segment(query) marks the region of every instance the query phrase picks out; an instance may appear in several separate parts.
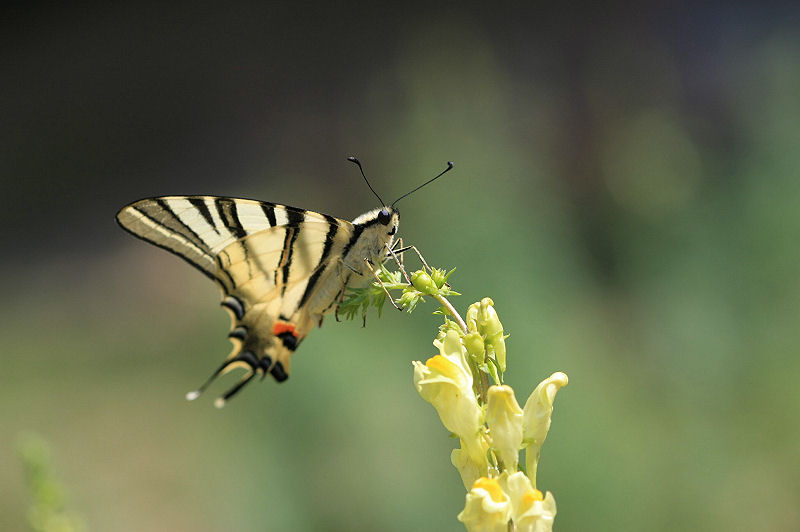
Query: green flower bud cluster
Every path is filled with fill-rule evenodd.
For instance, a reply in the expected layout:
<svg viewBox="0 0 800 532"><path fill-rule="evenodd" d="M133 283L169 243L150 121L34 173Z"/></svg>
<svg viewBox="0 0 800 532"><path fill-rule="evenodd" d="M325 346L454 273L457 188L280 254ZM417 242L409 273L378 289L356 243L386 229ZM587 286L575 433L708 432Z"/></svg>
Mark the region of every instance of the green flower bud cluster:
<svg viewBox="0 0 800 532"><path fill-rule="evenodd" d="M448 296L461 295L452 290L446 281L455 269L448 271L441 269L433 268L423 269L413 272L410 277L406 276L406 282L402 282L401 272L391 272L381 263L380 268L376 273L376 281L364 288L349 288L345 298L337 308L337 315L341 315L347 319L351 319L358 315L365 317L367 310L371 307L377 307L379 316L389 291L394 290L402 290L400 297L392 301L396 307L411 313L420 302L424 302L424 296L430 296L440 300ZM440 313L448 314L447 309L439 309Z"/></svg>
<svg viewBox="0 0 800 532"><path fill-rule="evenodd" d="M344 299L337 307L336 311L337 315L350 320L360 315L365 321L367 312L370 307L376 308L380 318L387 296L387 291L393 289L402 289L408 285L401 281L401 271L391 272L382 263L375 277L380 281L371 283L364 288L349 288Z"/></svg>
<svg viewBox="0 0 800 532"><path fill-rule="evenodd" d="M419 302L424 301L424 296L430 296L440 300L445 297L459 294L451 290L450 286L447 284L447 280L454 271L454 269L447 272L443 269L433 268L429 272L424 269L413 272L410 278L410 285L404 287L401 297L397 300L397 304L406 311L412 312ZM440 308L440 312L447 313L443 311Z"/></svg>

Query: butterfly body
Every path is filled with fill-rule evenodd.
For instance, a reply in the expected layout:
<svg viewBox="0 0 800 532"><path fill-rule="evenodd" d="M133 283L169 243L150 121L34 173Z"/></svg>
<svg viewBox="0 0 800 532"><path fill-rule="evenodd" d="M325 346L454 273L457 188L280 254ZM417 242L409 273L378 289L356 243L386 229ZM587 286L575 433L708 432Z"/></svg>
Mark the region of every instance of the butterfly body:
<svg viewBox="0 0 800 532"><path fill-rule="evenodd" d="M134 235L180 256L217 283L222 291L222 305L231 315L232 324L229 336L234 345L232 352L201 388L187 396L192 400L217 376L235 368L245 368L245 374L236 386L218 400L219 407L254 377L269 374L280 382L288 379L290 357L315 324L321 325L324 315L334 311L349 287L364 286L373 279L367 263L377 264L385 260L398 228L399 214L395 208L386 206L367 212L351 222L311 211L260 201L209 196L167 196L140 200L122 208L116 217L120 225Z"/></svg>

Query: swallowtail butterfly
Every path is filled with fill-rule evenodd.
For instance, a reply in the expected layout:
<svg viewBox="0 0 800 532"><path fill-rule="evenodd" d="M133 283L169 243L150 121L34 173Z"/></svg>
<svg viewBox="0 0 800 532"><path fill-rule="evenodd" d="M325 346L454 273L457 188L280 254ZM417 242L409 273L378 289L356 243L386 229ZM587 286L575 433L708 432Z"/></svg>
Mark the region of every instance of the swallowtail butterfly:
<svg viewBox="0 0 800 532"><path fill-rule="evenodd" d="M180 256L218 284L222 292L222 305L231 314L232 328L228 336L235 346L227 358L199 389L186 395L193 400L218 376L236 368L246 371L238 383L216 401L219 408L255 377L270 375L280 383L289 377L291 356L316 323L321 326L324 316L336 309L348 288L366 286L373 278L366 262L374 265L385 261L393 245L399 222L399 213L394 206L399 200L439 177L454 166L449 162L446 170L388 205L384 205L361 215L351 222L300 208L254 200L209 196L168 196L142 199L122 208L115 218L123 228L135 236ZM361 167L357 159L350 157L350 161Z"/></svg>

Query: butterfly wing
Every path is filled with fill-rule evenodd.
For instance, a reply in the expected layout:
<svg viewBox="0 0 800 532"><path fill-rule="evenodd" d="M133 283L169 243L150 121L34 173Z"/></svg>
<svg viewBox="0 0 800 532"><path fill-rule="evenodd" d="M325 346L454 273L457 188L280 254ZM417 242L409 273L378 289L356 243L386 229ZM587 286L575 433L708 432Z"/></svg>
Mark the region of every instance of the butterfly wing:
<svg viewBox="0 0 800 532"><path fill-rule="evenodd" d="M201 388L188 396L194 399L216 376L240 366L247 371L241 381L220 399L222 404L255 376L270 373L278 382L288 378L290 356L313 326L341 295L347 282L340 282L341 253L353 240L354 231L352 223L326 215L281 205L250 200L204 196L174 196L140 200L123 208L116 216L120 225L136 236L180 256L216 282L223 291L222 305L230 311L232 319L231 339L235 346L228 357Z"/></svg>

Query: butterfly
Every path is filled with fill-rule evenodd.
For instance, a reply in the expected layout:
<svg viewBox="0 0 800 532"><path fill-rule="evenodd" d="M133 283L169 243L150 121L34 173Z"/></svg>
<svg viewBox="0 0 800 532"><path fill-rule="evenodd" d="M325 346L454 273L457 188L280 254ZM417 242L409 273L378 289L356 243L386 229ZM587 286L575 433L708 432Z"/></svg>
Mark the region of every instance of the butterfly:
<svg viewBox="0 0 800 532"><path fill-rule="evenodd" d="M393 204L452 169L450 162L446 170L387 206L367 183L382 205L359 216L351 222L305 209L255 200L210 196L166 196L142 199L123 207L116 216L119 225L135 236L181 257L216 283L222 291L222 305L230 314L232 351L201 387L187 394L187 399L194 400L219 376L237 368L246 370L240 380L215 402L220 408L255 377L269 375L281 383L289 377L291 356L316 324L321 326L324 316L336 310L348 289L365 286L374 279L370 266L382 263L394 252L403 252L394 245L399 223L399 213ZM357 159L350 157L353 162L363 171Z"/></svg>

